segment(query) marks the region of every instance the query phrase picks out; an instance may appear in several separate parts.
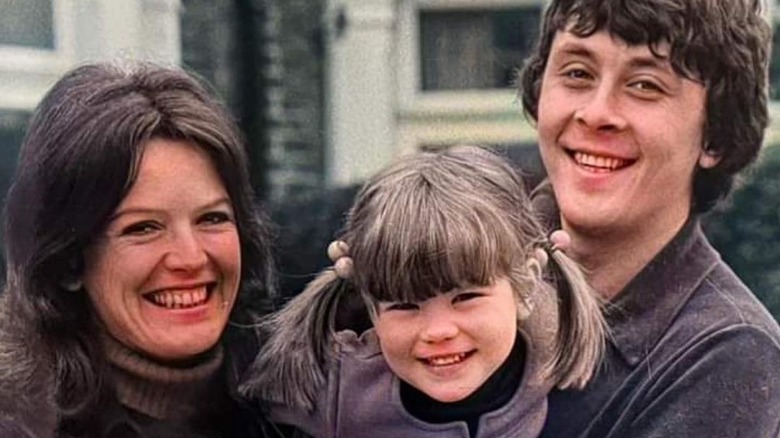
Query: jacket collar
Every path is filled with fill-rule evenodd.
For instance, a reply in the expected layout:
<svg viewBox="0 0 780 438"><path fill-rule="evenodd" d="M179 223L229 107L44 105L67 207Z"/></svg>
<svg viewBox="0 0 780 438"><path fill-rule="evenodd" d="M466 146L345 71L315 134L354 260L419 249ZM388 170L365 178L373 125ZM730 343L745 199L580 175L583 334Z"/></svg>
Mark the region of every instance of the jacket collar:
<svg viewBox="0 0 780 438"><path fill-rule="evenodd" d="M720 261L720 257L707 240L700 226L698 219L694 217L688 221L678 233L620 293L614 300L607 305L606 318L611 330L611 341L629 365L636 366L649 353L668 329L698 287Z"/></svg>

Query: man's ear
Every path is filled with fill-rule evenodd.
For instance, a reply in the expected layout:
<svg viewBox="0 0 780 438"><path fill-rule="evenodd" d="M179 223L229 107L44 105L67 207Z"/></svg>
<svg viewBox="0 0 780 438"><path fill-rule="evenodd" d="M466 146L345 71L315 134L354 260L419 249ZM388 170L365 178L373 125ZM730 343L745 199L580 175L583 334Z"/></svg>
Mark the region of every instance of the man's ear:
<svg viewBox="0 0 780 438"><path fill-rule="evenodd" d="M698 162L699 166L704 169L708 169L713 167L717 165L721 160L722 156L714 151L704 149L700 155Z"/></svg>

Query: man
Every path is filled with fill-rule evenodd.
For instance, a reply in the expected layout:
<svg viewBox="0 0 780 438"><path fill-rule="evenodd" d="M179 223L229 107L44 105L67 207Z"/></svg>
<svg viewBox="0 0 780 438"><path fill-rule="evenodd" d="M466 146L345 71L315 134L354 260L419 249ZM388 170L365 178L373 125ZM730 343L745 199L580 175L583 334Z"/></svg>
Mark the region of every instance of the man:
<svg viewBox="0 0 780 438"><path fill-rule="evenodd" d="M758 0L553 0L545 13L540 40L521 77L521 92L527 114L536 121L541 153L560 213L560 224L572 237L568 252L587 269L592 286L608 300L607 317L612 334L601 371L583 391L558 391L551 394L544 437L780 437L780 331L775 321L719 257L700 230L698 218L729 192L735 175L757 157L767 122L767 72L771 31Z"/></svg>
<svg viewBox="0 0 780 438"><path fill-rule="evenodd" d="M526 112L537 123L541 153L557 203L559 225L572 236L568 252L588 270L590 283L607 299L607 319L611 332L601 370L585 389L552 392L543 437L707 437L780 437L780 328L760 303L723 262L702 233L697 218L730 192L735 175L756 159L767 124L768 64L771 30L758 0L551 0L545 14L539 43L521 75L521 92ZM338 275L348 276L349 260L342 257L335 265ZM332 258L343 252L335 245Z"/></svg>

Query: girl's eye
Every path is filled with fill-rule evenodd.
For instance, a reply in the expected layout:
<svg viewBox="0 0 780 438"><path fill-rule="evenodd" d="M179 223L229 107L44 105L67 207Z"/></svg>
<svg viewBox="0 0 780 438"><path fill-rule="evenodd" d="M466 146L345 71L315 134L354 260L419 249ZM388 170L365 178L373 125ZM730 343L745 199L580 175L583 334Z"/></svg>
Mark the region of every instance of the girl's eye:
<svg viewBox="0 0 780 438"><path fill-rule="evenodd" d="M150 221L144 221L131 224L121 230L121 235L137 236L141 236L148 235L160 229L160 226L154 222Z"/></svg>
<svg viewBox="0 0 780 438"><path fill-rule="evenodd" d="M232 221L232 217L229 213L220 211L213 211L205 214L201 216L199 222L207 224L219 224Z"/></svg>
<svg viewBox="0 0 780 438"><path fill-rule="evenodd" d="M387 311L413 311L419 309L419 305L414 303L408 302L401 302L397 303L393 303L386 306L385 309Z"/></svg>
<svg viewBox="0 0 780 438"><path fill-rule="evenodd" d="M484 295L482 293L474 292L462 292L464 293L459 293L452 298L452 303L454 304L455 303L469 301L480 297Z"/></svg>

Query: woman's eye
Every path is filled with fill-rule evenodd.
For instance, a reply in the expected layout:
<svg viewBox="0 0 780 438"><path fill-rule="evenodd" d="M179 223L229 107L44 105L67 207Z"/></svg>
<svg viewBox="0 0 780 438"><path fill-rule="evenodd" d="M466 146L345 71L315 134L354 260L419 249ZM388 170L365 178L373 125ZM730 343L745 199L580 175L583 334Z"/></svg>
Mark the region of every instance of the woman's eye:
<svg viewBox="0 0 780 438"><path fill-rule="evenodd" d="M122 229L121 233L122 235L141 236L150 234L160 229L159 225L153 222L149 221L142 221L144 222L133 223Z"/></svg>
<svg viewBox="0 0 780 438"><path fill-rule="evenodd" d="M200 218L199 222L207 224L219 224L232 221L232 216L226 212L217 211L215 212L210 212L205 214Z"/></svg>

